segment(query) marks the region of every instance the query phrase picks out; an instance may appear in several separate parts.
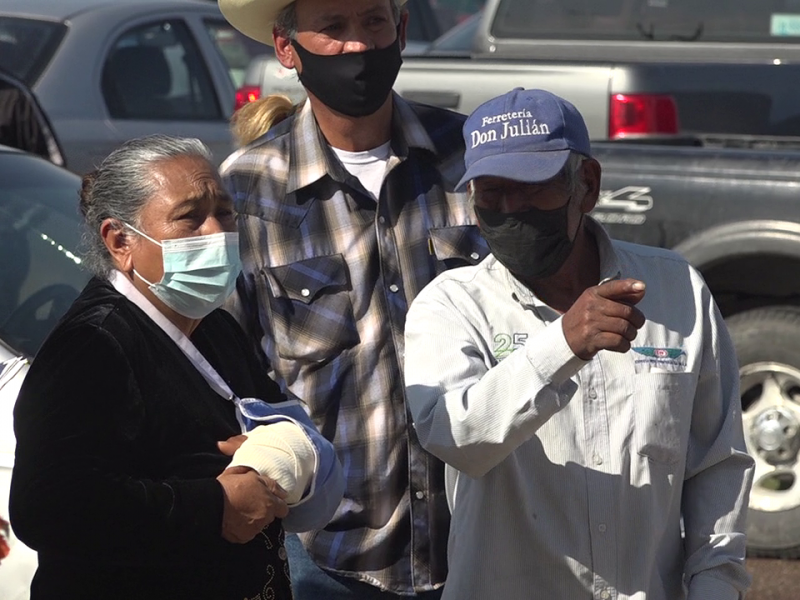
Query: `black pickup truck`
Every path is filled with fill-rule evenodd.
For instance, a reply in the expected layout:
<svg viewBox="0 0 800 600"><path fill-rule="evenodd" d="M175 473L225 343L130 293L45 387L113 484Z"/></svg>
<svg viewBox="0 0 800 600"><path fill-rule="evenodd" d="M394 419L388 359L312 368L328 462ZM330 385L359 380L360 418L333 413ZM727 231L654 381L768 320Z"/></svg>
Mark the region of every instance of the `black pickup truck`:
<svg viewBox="0 0 800 600"><path fill-rule="evenodd" d="M622 144L606 142L594 144L593 152L603 167L603 191L593 216L603 223L614 238L673 249L685 256L704 276L728 324L739 359L744 429L748 449L756 462L755 482L751 493L747 544L752 555L787 557L800 556L800 152Z"/></svg>

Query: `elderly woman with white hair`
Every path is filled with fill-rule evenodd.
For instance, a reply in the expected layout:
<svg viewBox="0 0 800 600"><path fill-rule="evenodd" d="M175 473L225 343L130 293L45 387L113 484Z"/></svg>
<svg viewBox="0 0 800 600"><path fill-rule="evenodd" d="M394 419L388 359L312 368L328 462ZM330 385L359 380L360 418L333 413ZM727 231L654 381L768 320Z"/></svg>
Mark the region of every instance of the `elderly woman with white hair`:
<svg viewBox="0 0 800 600"><path fill-rule="evenodd" d="M39 567L32 584L31 598L181 598L290 600L291 596L283 532L324 527L342 497L343 479L332 445L319 434L299 405L292 405L264 371L242 330L231 316L219 308L234 289L240 265L231 197L224 191L206 148L199 141L158 136L130 141L107 157L96 172L85 177L80 204L87 230L85 260L95 275L41 348L27 376L15 408L16 456L10 503L12 522L20 539L38 551Z"/></svg>

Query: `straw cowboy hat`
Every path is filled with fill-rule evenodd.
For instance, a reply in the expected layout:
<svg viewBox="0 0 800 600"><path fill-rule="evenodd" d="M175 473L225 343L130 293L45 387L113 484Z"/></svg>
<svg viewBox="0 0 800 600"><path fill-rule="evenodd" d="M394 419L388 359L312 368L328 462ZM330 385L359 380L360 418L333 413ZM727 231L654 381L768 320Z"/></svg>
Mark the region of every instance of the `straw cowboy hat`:
<svg viewBox="0 0 800 600"><path fill-rule="evenodd" d="M228 22L239 31L249 37L265 44L273 45L272 31L276 20L281 11L295 0L218 0L220 10ZM398 4L403 6L408 0L399 0Z"/></svg>

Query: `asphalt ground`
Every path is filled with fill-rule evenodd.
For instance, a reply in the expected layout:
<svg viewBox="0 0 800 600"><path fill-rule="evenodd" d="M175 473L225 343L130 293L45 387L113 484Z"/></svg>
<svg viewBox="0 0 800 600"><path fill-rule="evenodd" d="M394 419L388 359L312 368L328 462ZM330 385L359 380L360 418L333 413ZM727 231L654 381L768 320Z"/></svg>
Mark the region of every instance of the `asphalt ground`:
<svg viewBox="0 0 800 600"><path fill-rule="evenodd" d="M791 560L748 558L745 565L753 578L751 589L746 596L746 600L800 600L800 560Z"/></svg>

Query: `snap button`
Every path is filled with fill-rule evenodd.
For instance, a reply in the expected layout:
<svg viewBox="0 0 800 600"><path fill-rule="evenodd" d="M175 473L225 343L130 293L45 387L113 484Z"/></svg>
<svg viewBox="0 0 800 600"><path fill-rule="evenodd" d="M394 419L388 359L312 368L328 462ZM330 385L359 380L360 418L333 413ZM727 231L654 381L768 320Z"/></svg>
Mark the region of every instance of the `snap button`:
<svg viewBox="0 0 800 600"><path fill-rule="evenodd" d="M394 293L398 292L399 291L399 287L395 284L391 284L389 287L390 291Z"/></svg>
<svg viewBox="0 0 800 600"><path fill-rule="evenodd" d="M417 491L415 495L417 499L421 500L424 499L425 494L421 491Z"/></svg>
<svg viewBox="0 0 800 600"><path fill-rule="evenodd" d="M301 290L301 294L303 297L307 297L310 296L310 290L306 288L305 288Z"/></svg>

